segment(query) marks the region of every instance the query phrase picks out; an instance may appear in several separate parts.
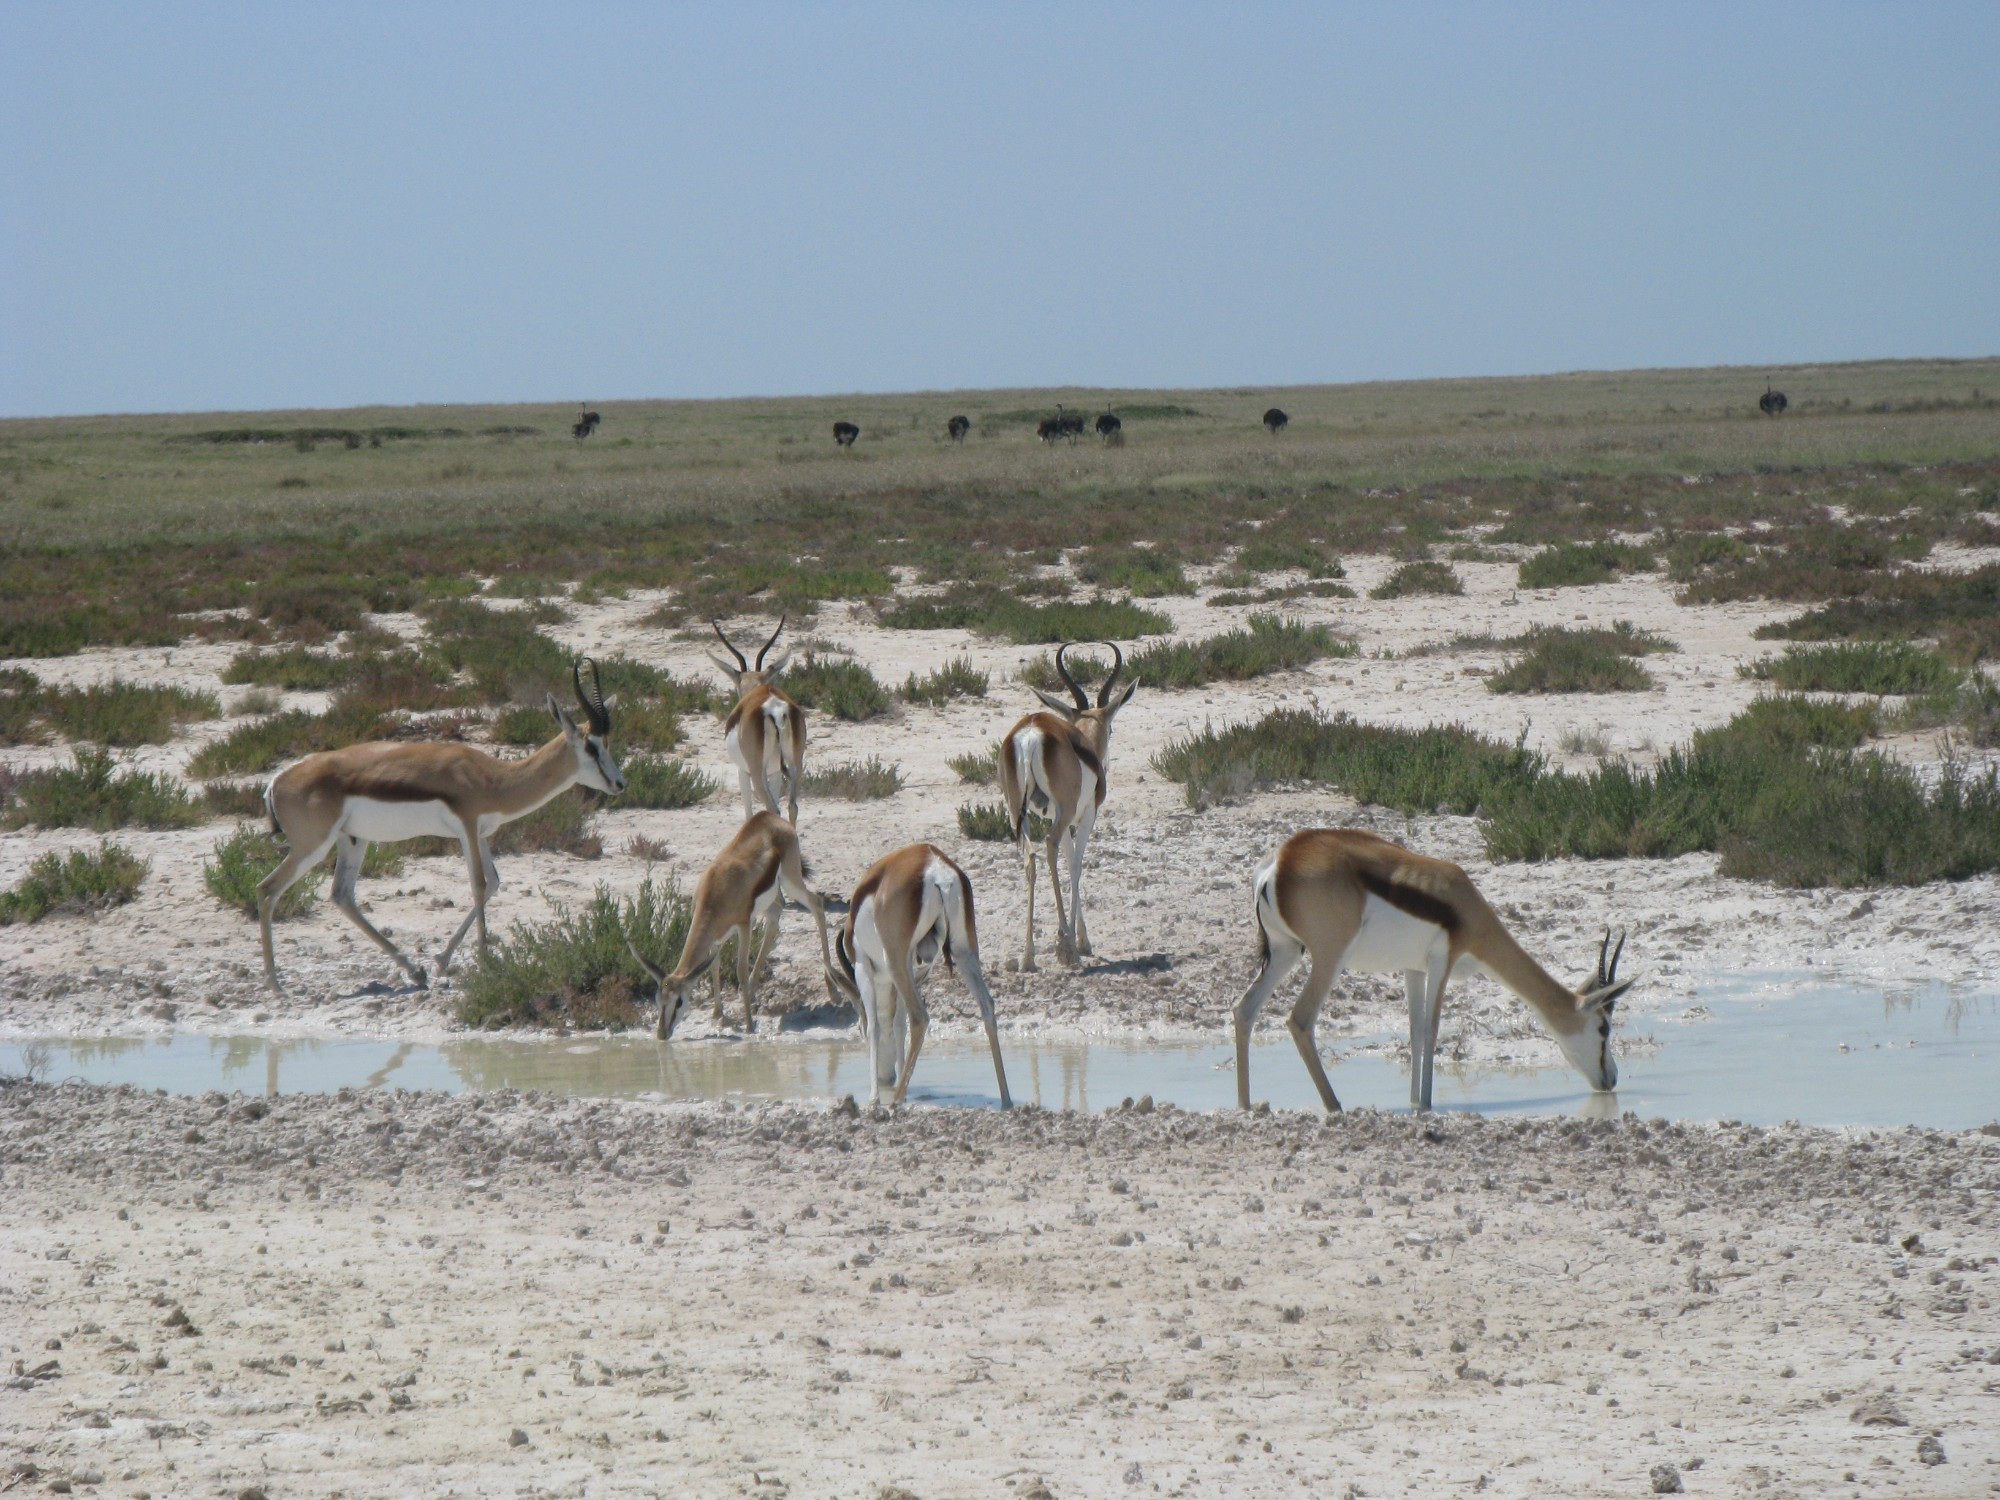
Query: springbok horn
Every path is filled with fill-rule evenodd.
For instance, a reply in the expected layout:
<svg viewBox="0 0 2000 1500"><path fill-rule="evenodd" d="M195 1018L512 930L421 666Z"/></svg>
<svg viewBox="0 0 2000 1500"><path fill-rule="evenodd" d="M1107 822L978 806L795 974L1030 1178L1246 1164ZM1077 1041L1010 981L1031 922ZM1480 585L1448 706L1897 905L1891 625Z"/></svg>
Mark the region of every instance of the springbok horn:
<svg viewBox="0 0 2000 1500"><path fill-rule="evenodd" d="M1107 642L1114 654L1114 661L1111 671L1099 691L1097 699L1097 707L1103 707L1108 704L1111 692L1122 670L1122 653L1115 642Z"/></svg>
<svg viewBox="0 0 2000 1500"><path fill-rule="evenodd" d="M577 697L587 716L594 734L601 736L607 734L610 726L609 714L603 703L600 680L595 660L583 655L573 665L573 681ZM581 675L584 665L589 665L592 675L592 690L587 692Z"/></svg>
<svg viewBox="0 0 2000 1500"><path fill-rule="evenodd" d="M1618 964L1627 935L1626 930L1621 930L1616 945L1613 950L1605 974L1605 983L1610 983L1615 981Z"/></svg>
<svg viewBox="0 0 2000 1500"><path fill-rule="evenodd" d="M782 613L778 626L760 651L756 663L757 669L761 671L767 654L782 632L788 617L787 613Z"/></svg>
<svg viewBox="0 0 2000 1500"><path fill-rule="evenodd" d="M1066 652L1075 642L1065 642L1060 645L1056 654L1055 663L1058 674L1071 693L1079 710L1087 710L1090 706L1089 698L1068 671L1065 661Z"/></svg>
<svg viewBox="0 0 2000 1500"><path fill-rule="evenodd" d="M723 632L719 622L712 620L712 627L720 640L738 663L739 670L746 672L750 670L750 665L748 661Z"/></svg>

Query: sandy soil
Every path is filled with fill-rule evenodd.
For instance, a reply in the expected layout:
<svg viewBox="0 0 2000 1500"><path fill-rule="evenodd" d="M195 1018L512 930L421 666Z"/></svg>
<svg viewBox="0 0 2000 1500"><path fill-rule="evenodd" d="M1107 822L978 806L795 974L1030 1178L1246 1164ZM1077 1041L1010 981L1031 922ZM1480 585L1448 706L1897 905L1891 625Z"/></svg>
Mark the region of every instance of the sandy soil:
<svg viewBox="0 0 2000 1500"><path fill-rule="evenodd" d="M892 1120L783 1106L749 1110L379 1092L257 1100L19 1084L0 1091L3 1488L119 1495L619 1495L892 1496L1643 1495L1670 1464L1691 1496L1988 1495L2000 1492L2000 1141L1992 1127L1956 1135L1357 1115L1335 1118L911 1110Z"/></svg>
<svg viewBox="0 0 2000 1500"><path fill-rule="evenodd" d="M1085 889L1098 956L1077 972L1053 964L1053 925L1043 927L1041 974L1006 973L1020 946L1023 903L1018 861L1011 848L962 839L955 808L995 794L960 783L947 758L988 747L1034 700L1012 675L1040 650L997 646L962 633L881 631L856 607L825 608L809 637L850 650L890 685L964 652L995 677L990 696L938 710L909 706L860 726L813 715L808 765L879 755L901 765L909 787L884 804L807 800L800 829L815 885L838 895L886 848L924 838L950 849L974 875L985 955L1007 1027L1179 1035L1215 1032L1254 971L1246 886L1254 863L1301 826L1363 825L1466 864L1527 945L1560 974L1586 973L1602 925L1630 927L1627 968L1645 977L1624 1003L1627 1017L1686 1014L1705 980L1748 973L1868 982L1988 982L2000 968L2000 879L1870 892L1793 892L1718 877L1715 858L1489 866L1471 819L1404 819L1319 790L1269 791L1197 815L1148 763L1166 741L1203 725L1252 719L1277 704L1313 705L1407 726L1447 720L1528 743L1575 767L1592 759L1559 748L1571 729L1641 761L1736 712L1759 690L1736 667L1773 649L1751 631L1788 610L1759 604L1682 608L1657 576L1586 588L1518 593L1512 564L1459 563L1464 599L1291 600L1283 610L1349 631L1363 654L1257 682L1185 692L1140 691L1114 729L1111 794L1092 847ZM449 982L426 994L395 990L395 971L328 903L279 929L280 962L292 993L275 1001L258 982L254 923L221 912L202 887L199 867L226 824L183 832L119 835L154 866L137 902L104 916L0 929L0 1035L186 1030L441 1036L452 1027ZM634 833L664 841L686 886L742 815L717 723L696 721L687 751L731 789L696 810L650 813L609 807L599 819L607 857L591 863L554 855L508 858L490 911L499 929L586 897L598 881L626 891L646 870L624 847ZM1641 694L1515 698L1487 692L1481 679L1503 661L1497 652L1421 652L1462 633L1514 634L1535 625L1628 619L1677 641L1679 652L1647 660L1661 687ZM375 921L433 960L467 899L459 861L413 860L403 877L363 882ZM699 640L638 623L656 595L584 607L554 633L579 650L625 653L688 674L712 673ZM1481 983L1455 989L1443 1048L1463 1058L1555 1062L1557 1053L1510 996ZM218 689L227 707L244 692L218 685L234 646L200 645L168 651L105 651L31 665L50 680L81 682L113 676ZM1344 982L1322 1024L1330 1036L1395 1029L1401 991L1367 980ZM766 1001L773 1009L820 998L805 918L792 914ZM41 851L95 843L93 836L64 831L0 837L0 884L12 883ZM1252 612L1187 598L1162 601L1183 635L1211 634ZM221 723L133 757L140 766L179 766ZM1388 559L1355 558L1350 581L1362 594L1389 569ZM1936 764L1934 738L1909 735L1893 748L1918 764ZM63 760L68 752L54 745L7 752L16 767ZM945 1027L970 1025L970 1008L939 985ZM290 694L287 703L317 707L319 694ZM1935 566L1977 562L1941 553Z"/></svg>

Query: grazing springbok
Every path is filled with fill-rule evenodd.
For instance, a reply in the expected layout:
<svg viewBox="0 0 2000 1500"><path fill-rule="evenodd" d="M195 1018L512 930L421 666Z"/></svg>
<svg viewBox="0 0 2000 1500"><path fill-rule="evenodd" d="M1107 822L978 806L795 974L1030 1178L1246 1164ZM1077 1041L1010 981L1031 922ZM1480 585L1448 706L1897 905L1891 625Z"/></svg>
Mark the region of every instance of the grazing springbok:
<svg viewBox="0 0 2000 1500"><path fill-rule="evenodd" d="M754 667L725 635L718 621L712 621L713 630L735 659L735 666L710 651L709 657L730 679L739 698L725 722L726 747L737 768L747 818L757 809L752 789L761 794L767 811L778 812L777 787L786 789L791 824L797 824L799 787L805 744L805 718L799 704L772 683L789 659L789 648L766 666L766 657L784 627L788 616L782 614L777 628L758 653Z"/></svg>
<svg viewBox="0 0 2000 1500"><path fill-rule="evenodd" d="M955 415L948 419L947 428L947 433L950 440L956 443L961 443L969 432L970 424L969 418L963 415Z"/></svg>
<svg viewBox="0 0 2000 1500"><path fill-rule="evenodd" d="M837 445L843 447L851 447L859 437L861 431L857 425L847 421L838 421L833 424L833 436Z"/></svg>
<svg viewBox="0 0 2000 1500"><path fill-rule="evenodd" d="M885 856L868 869L852 892L846 920L834 944L835 963L828 968L829 981L860 1012L871 1059L870 1103L880 1103L882 1089L894 1084L893 1105L902 1105L928 1029L928 1014L920 995L921 977L942 953L948 968L955 968L979 1007L992 1055L1003 1110L1012 1106L998 1039L994 1004L979 958L971 879L936 846L915 843Z"/></svg>
<svg viewBox="0 0 2000 1500"><path fill-rule="evenodd" d="M1108 441L1122 431L1122 421L1108 409L1104 413L1100 414L1095 421L1095 430L1100 437Z"/></svg>
<svg viewBox="0 0 2000 1500"><path fill-rule="evenodd" d="M832 961L822 899L806 885L798 838L793 826L773 813L761 811L751 814L701 875L695 887L687 934L676 966L670 973L638 951L627 936L627 948L655 982L658 1011L657 1037L670 1039L696 982L712 965L730 937L737 938L738 983L743 996L745 1032L755 1031L755 992L777 938L782 895L806 907L817 924L822 961L832 996ZM721 1019L720 993L717 989L713 1014Z"/></svg>
<svg viewBox="0 0 2000 1500"><path fill-rule="evenodd" d="M592 435L601 421L601 414L586 407L580 408L579 416L572 428L573 437L580 442Z"/></svg>
<svg viewBox="0 0 2000 1500"><path fill-rule="evenodd" d="M1759 401L1760 410L1768 416L1776 417L1787 409L1788 401L1785 393L1774 390L1767 381L1767 389Z"/></svg>
<svg viewBox="0 0 2000 1500"><path fill-rule="evenodd" d="M594 661L581 657L573 667L573 684L589 728L581 729L551 693L545 699L560 733L524 760L504 761L464 744L373 742L308 755L273 776L264 795L273 828L288 844L288 854L258 886L258 912L266 980L279 993L271 926L276 905L288 888L337 847L332 896L335 904L421 988L427 976L363 915L356 901L355 886L369 844L434 835L458 840L467 855L473 906L444 950L437 972L447 972L456 949L476 921L482 952L488 945L486 903L499 880L489 844L495 831L578 784L613 796L625 790L625 779L605 744L612 725ZM589 691L581 674L590 667Z"/></svg>
<svg viewBox="0 0 2000 1500"><path fill-rule="evenodd" d="M1254 907L1264 967L1234 1011L1238 1103L1250 1108L1249 1043L1260 1009L1303 957L1310 955L1309 976L1286 1024L1328 1112L1341 1110L1316 1048L1315 1019L1335 979L1343 972L1404 975L1409 1019L1412 1106L1422 1112L1431 1109L1434 1061L1444 988L1452 974L1487 974L1532 1006L1594 1091L1614 1090L1618 1072L1609 1045L1615 1000L1635 981L1615 977L1624 936L1613 951L1607 929L1594 976L1582 991L1573 991L1552 977L1519 946L1458 864L1416 854L1368 831L1314 828L1294 835L1253 876Z"/></svg>
<svg viewBox="0 0 2000 1500"><path fill-rule="evenodd" d="M1081 955L1092 955L1081 895L1081 871L1091 832L1107 790L1108 745L1112 720L1140 685L1136 678L1114 695L1123 655L1113 643L1114 664L1098 692L1095 706L1067 669L1064 656L1077 642L1065 642L1056 651L1055 668L1074 699L1073 704L1040 689L1034 690L1047 708L1022 718L1001 742L998 771L1013 833L1024 857L1027 891L1022 972L1034 972L1035 851L1029 828L1030 814L1047 818L1046 853L1058 917L1058 960L1074 965ZM1064 911L1059 856L1067 848L1070 908Z"/></svg>
<svg viewBox="0 0 2000 1500"><path fill-rule="evenodd" d="M1289 424L1289 416L1281 409L1272 407L1263 414L1262 423L1273 437Z"/></svg>

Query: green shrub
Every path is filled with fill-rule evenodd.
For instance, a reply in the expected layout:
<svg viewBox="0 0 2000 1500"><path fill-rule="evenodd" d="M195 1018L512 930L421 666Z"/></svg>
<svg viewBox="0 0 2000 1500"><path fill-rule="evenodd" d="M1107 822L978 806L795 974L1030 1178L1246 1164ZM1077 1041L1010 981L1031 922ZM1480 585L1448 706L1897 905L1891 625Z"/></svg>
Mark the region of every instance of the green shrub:
<svg viewBox="0 0 2000 1500"><path fill-rule="evenodd" d="M989 785L997 782L997 768L1001 742L996 742L990 749L982 753L975 752L949 757L947 763L963 783L978 785Z"/></svg>
<svg viewBox="0 0 2000 1500"><path fill-rule="evenodd" d="M110 841L103 841L96 851L78 850L64 856L51 852L37 858L17 886L0 893L0 925L37 922L50 915L99 911L131 901L150 870L149 863Z"/></svg>
<svg viewBox="0 0 2000 1500"><path fill-rule="evenodd" d="M1771 682L1787 690L1898 695L1952 692L1964 679L1965 673L1932 651L1905 642L1837 643L1819 647L1790 647L1782 656L1763 658L1739 668L1742 676Z"/></svg>
<svg viewBox="0 0 2000 1500"><path fill-rule="evenodd" d="M352 664L349 658L299 646L273 650L251 648L239 653L222 672L221 679L225 684L266 686L291 691L317 691L330 690L346 682Z"/></svg>
<svg viewBox="0 0 2000 1500"><path fill-rule="evenodd" d="M1485 681L1488 690L1498 693L1587 693L1645 690L1655 685L1652 676L1630 657L1649 648L1639 636L1629 633L1622 639L1614 631L1549 628L1530 633L1527 652Z"/></svg>
<svg viewBox="0 0 2000 1500"><path fill-rule="evenodd" d="M1018 644L1051 644L1067 640L1123 640L1146 635L1170 633L1173 624L1167 615L1123 600L1099 600L1034 604L1010 594L989 590L952 590L940 597L909 600L882 612L879 618L885 629L969 629Z"/></svg>
<svg viewBox="0 0 2000 1500"><path fill-rule="evenodd" d="M1946 659L1967 665L2000 656L2000 563L1962 572L1906 572L1871 578L1860 596L1828 603L1789 621L1760 627L1755 633L1761 638L1801 640L1934 638Z"/></svg>
<svg viewBox="0 0 2000 1500"><path fill-rule="evenodd" d="M888 692L864 665L851 659L830 657L808 650L802 658L787 666L782 677L782 689L805 708L826 712L843 721L863 721L886 712L891 704Z"/></svg>
<svg viewBox="0 0 2000 1500"><path fill-rule="evenodd" d="M1235 560L1235 567L1246 574L1260 574L1284 571L1304 571L1310 579L1339 579L1346 576L1340 560L1321 544L1274 534L1267 529L1241 546Z"/></svg>
<svg viewBox="0 0 2000 1500"><path fill-rule="evenodd" d="M319 715L298 708L240 724L223 738L203 746L188 762L188 775L204 780L226 775L249 775L277 768L314 752L392 736L403 721L365 706L339 702Z"/></svg>
<svg viewBox="0 0 2000 1500"><path fill-rule="evenodd" d="M254 918L257 914L258 885L285 858L286 848L270 831L240 822L231 834L213 845L213 857L203 864L203 880L210 893L227 908ZM286 920L303 915L313 907L319 887L327 878L327 863L323 861L300 877L278 901L274 919Z"/></svg>
<svg viewBox="0 0 2000 1500"><path fill-rule="evenodd" d="M1895 716L1898 727L1905 729L1955 728L1972 744L1981 747L2000 746L2000 685L1974 671L1955 689L1916 696L1907 699Z"/></svg>
<svg viewBox="0 0 2000 1500"><path fill-rule="evenodd" d="M968 656L962 655L949 661L923 678L912 672L906 679L901 689L901 696L907 701L925 703L939 708L958 697L985 697L989 684L989 674L975 669Z"/></svg>
<svg viewBox="0 0 2000 1500"><path fill-rule="evenodd" d="M687 761L665 756L641 753L622 757L619 768L627 778L626 789L619 799L622 805L647 809L676 809L698 805L720 789L722 782Z"/></svg>
<svg viewBox="0 0 2000 1500"><path fill-rule="evenodd" d="M1055 652L1050 652L1031 659L1018 670L1017 679L1027 686L1065 697L1069 692L1055 669ZM1087 688L1101 681L1110 669L1110 660L1091 651L1078 650L1071 653L1065 660L1073 679Z"/></svg>
<svg viewBox="0 0 2000 1500"><path fill-rule="evenodd" d="M611 742L615 755L627 751L665 751L677 747L685 738L678 712L659 698L620 695L620 700L612 709ZM544 702L514 705L501 710L491 723L495 740L506 745L537 747L550 741L559 731Z"/></svg>
<svg viewBox="0 0 2000 1500"><path fill-rule="evenodd" d="M1417 595L1463 595L1463 582L1448 563L1432 560L1416 560L1402 564L1381 583L1368 592L1371 599L1385 600Z"/></svg>
<svg viewBox="0 0 2000 1500"><path fill-rule="evenodd" d="M597 807L598 795L572 787L526 815L503 824L491 838L490 847L495 855L534 851L564 853L580 859L593 860L603 856L602 840L589 826Z"/></svg>
<svg viewBox="0 0 2000 1500"><path fill-rule="evenodd" d="M538 702L544 693L555 693L564 704L572 701L572 655L556 641L537 630L531 610L498 610L473 599L439 599L424 605L423 612L434 651L449 668L466 674L479 701L487 703ZM606 693L617 690L607 679Z"/></svg>
<svg viewBox="0 0 2000 1500"><path fill-rule="evenodd" d="M214 781L205 785L200 792L202 805L210 816L254 819L266 815L263 785L255 782L241 783Z"/></svg>
<svg viewBox="0 0 2000 1500"><path fill-rule="evenodd" d="M1279 671L1292 670L1326 657L1353 657L1357 651L1353 644L1336 636L1329 627L1263 614L1249 616L1245 628L1191 642L1161 641L1134 652L1127 660L1127 673L1152 687L1189 688L1216 681L1241 681Z"/></svg>
<svg viewBox="0 0 2000 1500"><path fill-rule="evenodd" d="M1004 805L995 803L969 804L960 805L957 811L957 822L962 836L977 841L1011 841L1014 836L1012 824Z"/></svg>
<svg viewBox="0 0 2000 1500"><path fill-rule="evenodd" d="M1153 759L1154 766L1169 779L1183 784L1189 804L1198 809L1261 785L1289 782L1315 782L1335 785L1360 801L1393 807L1406 813L1471 813L1481 806L1496 785L1532 777L1539 772L1540 759L1520 746L1504 746L1461 727L1432 726L1415 730L1364 725L1341 713L1330 718L1302 710L1280 709L1254 723L1203 732L1170 742Z"/></svg>
<svg viewBox="0 0 2000 1500"><path fill-rule="evenodd" d="M1194 588L1179 560L1150 547L1124 546L1093 546L1082 553L1076 561L1076 573L1084 581L1100 588L1122 589L1137 597L1193 594Z"/></svg>
<svg viewBox="0 0 2000 1500"><path fill-rule="evenodd" d="M1599 541L1595 542L1557 542L1519 563L1518 582L1521 589L1542 589L1605 583L1627 573L1649 571L1656 565L1650 550L1617 542Z"/></svg>
<svg viewBox="0 0 2000 1500"><path fill-rule="evenodd" d="M32 672L17 668L0 669L0 746L40 743L48 739L48 732L40 717L41 684Z"/></svg>
<svg viewBox="0 0 2000 1500"><path fill-rule="evenodd" d="M475 1027L541 1026L619 1029L639 1022L652 995L652 982L627 949L627 941L665 968L674 966L686 941L691 904L668 876L657 882L650 873L633 896L619 899L601 884L580 911L558 905L551 920L540 924L516 923L466 970L461 980L456 1010L460 1021Z"/></svg>
<svg viewBox="0 0 2000 1500"><path fill-rule="evenodd" d="M44 687L40 694L40 712L64 738L115 747L164 743L172 738L178 725L222 716L220 704L214 693L174 687L154 687L115 681L83 688Z"/></svg>
<svg viewBox="0 0 2000 1500"><path fill-rule="evenodd" d="M0 824L48 827L81 827L101 832L129 826L167 830L201 822L205 815L176 776L160 772L121 771L109 750L87 745L76 748L71 766L25 772L14 779L11 799L0 813Z"/></svg>
<svg viewBox="0 0 2000 1500"><path fill-rule="evenodd" d="M855 801L885 799L899 792L904 784L899 766L872 756L867 759L835 763L806 771L801 780L801 792L808 796L826 796Z"/></svg>
<svg viewBox="0 0 2000 1500"><path fill-rule="evenodd" d="M1275 603L1303 597L1357 598L1355 590L1344 584L1336 582L1313 582L1255 590L1228 590L1211 595L1206 602L1210 607L1228 607Z"/></svg>

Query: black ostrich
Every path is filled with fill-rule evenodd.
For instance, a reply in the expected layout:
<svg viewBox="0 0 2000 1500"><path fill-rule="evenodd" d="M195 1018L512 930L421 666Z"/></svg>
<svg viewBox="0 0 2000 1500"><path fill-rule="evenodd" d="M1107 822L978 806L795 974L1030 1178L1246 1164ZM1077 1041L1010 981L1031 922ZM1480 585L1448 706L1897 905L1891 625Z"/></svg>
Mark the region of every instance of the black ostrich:
<svg viewBox="0 0 2000 1500"><path fill-rule="evenodd" d="M588 409L587 405L580 408L579 419L573 424L572 431L573 437L580 442L591 436L601 421L601 415L596 411Z"/></svg>
<svg viewBox="0 0 2000 1500"><path fill-rule="evenodd" d="M860 435L860 428L851 422L838 421L833 424L833 436L837 445L843 447L851 447Z"/></svg>
<svg viewBox="0 0 2000 1500"><path fill-rule="evenodd" d="M1269 409L1263 414L1262 423L1273 436L1286 427L1289 421L1288 415L1281 409L1274 407Z"/></svg>
<svg viewBox="0 0 2000 1500"><path fill-rule="evenodd" d="M1122 421L1108 410L1096 418L1095 430L1100 437L1108 441L1122 430Z"/></svg>
<svg viewBox="0 0 2000 1500"><path fill-rule="evenodd" d="M1788 408L1788 401L1785 394L1772 388L1767 381L1767 389L1760 399L1759 408L1766 416L1777 417Z"/></svg>
<svg viewBox="0 0 2000 1500"><path fill-rule="evenodd" d="M962 442L968 433L970 425L969 418L963 415L954 415L947 422L947 433L950 440L956 443Z"/></svg>
<svg viewBox="0 0 2000 1500"><path fill-rule="evenodd" d="M1041 420L1037 427L1037 436L1043 443L1052 443L1061 433L1061 423L1058 417L1050 417Z"/></svg>

